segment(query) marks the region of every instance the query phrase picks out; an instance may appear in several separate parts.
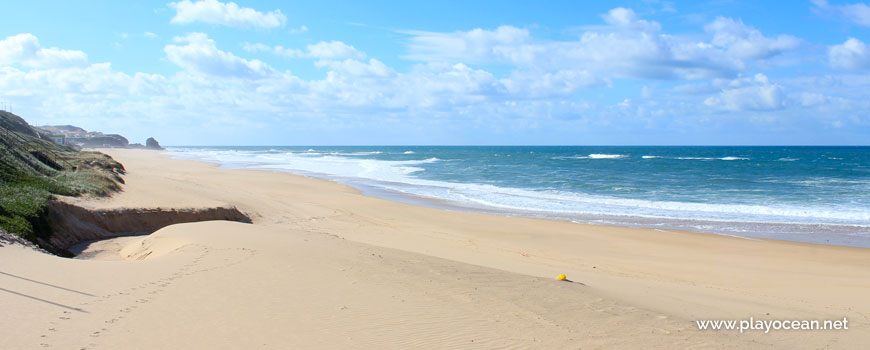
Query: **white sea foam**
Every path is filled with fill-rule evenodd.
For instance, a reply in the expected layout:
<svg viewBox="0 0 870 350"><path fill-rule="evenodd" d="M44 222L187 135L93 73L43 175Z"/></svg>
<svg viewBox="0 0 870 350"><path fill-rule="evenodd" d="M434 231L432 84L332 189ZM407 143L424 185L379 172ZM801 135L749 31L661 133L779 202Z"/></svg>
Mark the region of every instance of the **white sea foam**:
<svg viewBox="0 0 870 350"><path fill-rule="evenodd" d="M590 154L583 156L584 155L562 156L557 156L551 157L551 159L558 160L581 159L616 159L629 157L627 155L617 154Z"/></svg>
<svg viewBox="0 0 870 350"><path fill-rule="evenodd" d="M726 161L741 160L748 160L751 158L732 156L728 156L724 157L718 157L720 158L714 157L677 157L673 159L684 160L722 160Z"/></svg>
<svg viewBox="0 0 870 350"><path fill-rule="evenodd" d="M619 154L590 154L589 153L588 158L593 159L616 159L629 157L627 155Z"/></svg>
<svg viewBox="0 0 870 350"><path fill-rule="evenodd" d="M642 156L643 159L651 159L662 158L661 156L647 155Z"/></svg>
<svg viewBox="0 0 870 350"><path fill-rule="evenodd" d="M870 179L866 180L860 179L846 179L838 178L819 177L796 181L791 181L791 183L803 185L814 186L826 186L851 185L866 185L863 187L870 187Z"/></svg>
<svg viewBox="0 0 870 350"><path fill-rule="evenodd" d="M589 157L587 156L580 156L576 155L574 156L557 156L551 157L551 159L556 160L560 160L579 159L589 159Z"/></svg>
<svg viewBox="0 0 870 350"><path fill-rule="evenodd" d="M407 151L403 152L403 154L415 154L415 152L413 151Z"/></svg>
<svg viewBox="0 0 870 350"><path fill-rule="evenodd" d="M820 223L828 220L841 221L860 221L870 224L870 213L842 208L816 208L780 206L776 207L756 205L699 203L664 201L656 201L599 196L559 191L534 191L485 185L464 184L459 187L474 193L473 201L495 207L522 210L534 210L567 213L602 214L618 216L637 216L683 218L702 218L712 220L730 220L745 221L747 218L757 220L764 218L778 222L811 222Z"/></svg>
<svg viewBox="0 0 870 350"><path fill-rule="evenodd" d="M381 154L383 153L380 151L369 151L365 152L330 152L329 155L350 156L363 156Z"/></svg>

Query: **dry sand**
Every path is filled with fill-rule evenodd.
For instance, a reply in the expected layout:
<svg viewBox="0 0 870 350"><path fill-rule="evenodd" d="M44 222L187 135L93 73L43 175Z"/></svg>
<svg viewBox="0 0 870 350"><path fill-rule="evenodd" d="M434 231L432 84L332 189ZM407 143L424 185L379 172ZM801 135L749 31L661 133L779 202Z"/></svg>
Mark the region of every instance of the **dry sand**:
<svg viewBox="0 0 870 350"><path fill-rule="evenodd" d="M57 258L15 245L0 246L0 348L179 348L670 348L861 348L870 343L870 252L866 249L739 238L707 234L590 225L449 211L415 206L364 196L354 189L326 181L267 171L222 170L211 164L170 159L155 151L103 150L127 166L125 191L107 200L68 200L89 208L197 208L233 205L253 218L253 224L216 221L173 225L149 235L93 243L87 250L89 260ZM695 319L746 319L848 319L849 330L779 330L766 334L760 331L699 331ZM564 272L574 283L556 281L553 277Z"/></svg>

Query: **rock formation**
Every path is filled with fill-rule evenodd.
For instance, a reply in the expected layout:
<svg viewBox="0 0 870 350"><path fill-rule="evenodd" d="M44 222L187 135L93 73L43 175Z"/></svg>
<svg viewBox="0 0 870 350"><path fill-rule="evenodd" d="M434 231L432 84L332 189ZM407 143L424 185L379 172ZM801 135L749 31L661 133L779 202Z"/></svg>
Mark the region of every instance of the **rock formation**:
<svg viewBox="0 0 870 350"><path fill-rule="evenodd" d="M163 150L163 149L157 141L157 140L152 137L149 137L146 141L146 143L145 148L150 149L159 150Z"/></svg>

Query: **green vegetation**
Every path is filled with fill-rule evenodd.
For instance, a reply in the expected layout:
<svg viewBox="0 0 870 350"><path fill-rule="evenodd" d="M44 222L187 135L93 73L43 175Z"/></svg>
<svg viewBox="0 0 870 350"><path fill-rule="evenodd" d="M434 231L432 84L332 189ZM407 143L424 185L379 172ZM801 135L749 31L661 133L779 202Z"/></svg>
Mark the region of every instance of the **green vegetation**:
<svg viewBox="0 0 870 350"><path fill-rule="evenodd" d="M118 174L123 174L124 170L122 165L105 154L94 152L82 152L38 138L38 133L19 117L7 112L0 112L0 227L34 243L48 239L52 233L47 221L47 202L56 195L71 196L91 195L96 196L106 196L120 189L119 184L124 182Z"/></svg>

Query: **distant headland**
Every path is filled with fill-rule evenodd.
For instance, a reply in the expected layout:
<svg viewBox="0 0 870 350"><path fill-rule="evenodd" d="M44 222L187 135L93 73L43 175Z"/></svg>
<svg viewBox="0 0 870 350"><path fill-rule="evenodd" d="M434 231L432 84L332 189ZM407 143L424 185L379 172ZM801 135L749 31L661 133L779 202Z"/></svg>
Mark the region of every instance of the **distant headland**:
<svg viewBox="0 0 870 350"><path fill-rule="evenodd" d="M148 138L144 145L139 143L130 143L128 139L121 135L117 134L107 134L97 131L88 131L80 127L71 125L42 125L44 126L33 126L41 138L48 139L56 143L73 147L92 148L125 148L162 150L162 148L157 140L152 137Z"/></svg>

